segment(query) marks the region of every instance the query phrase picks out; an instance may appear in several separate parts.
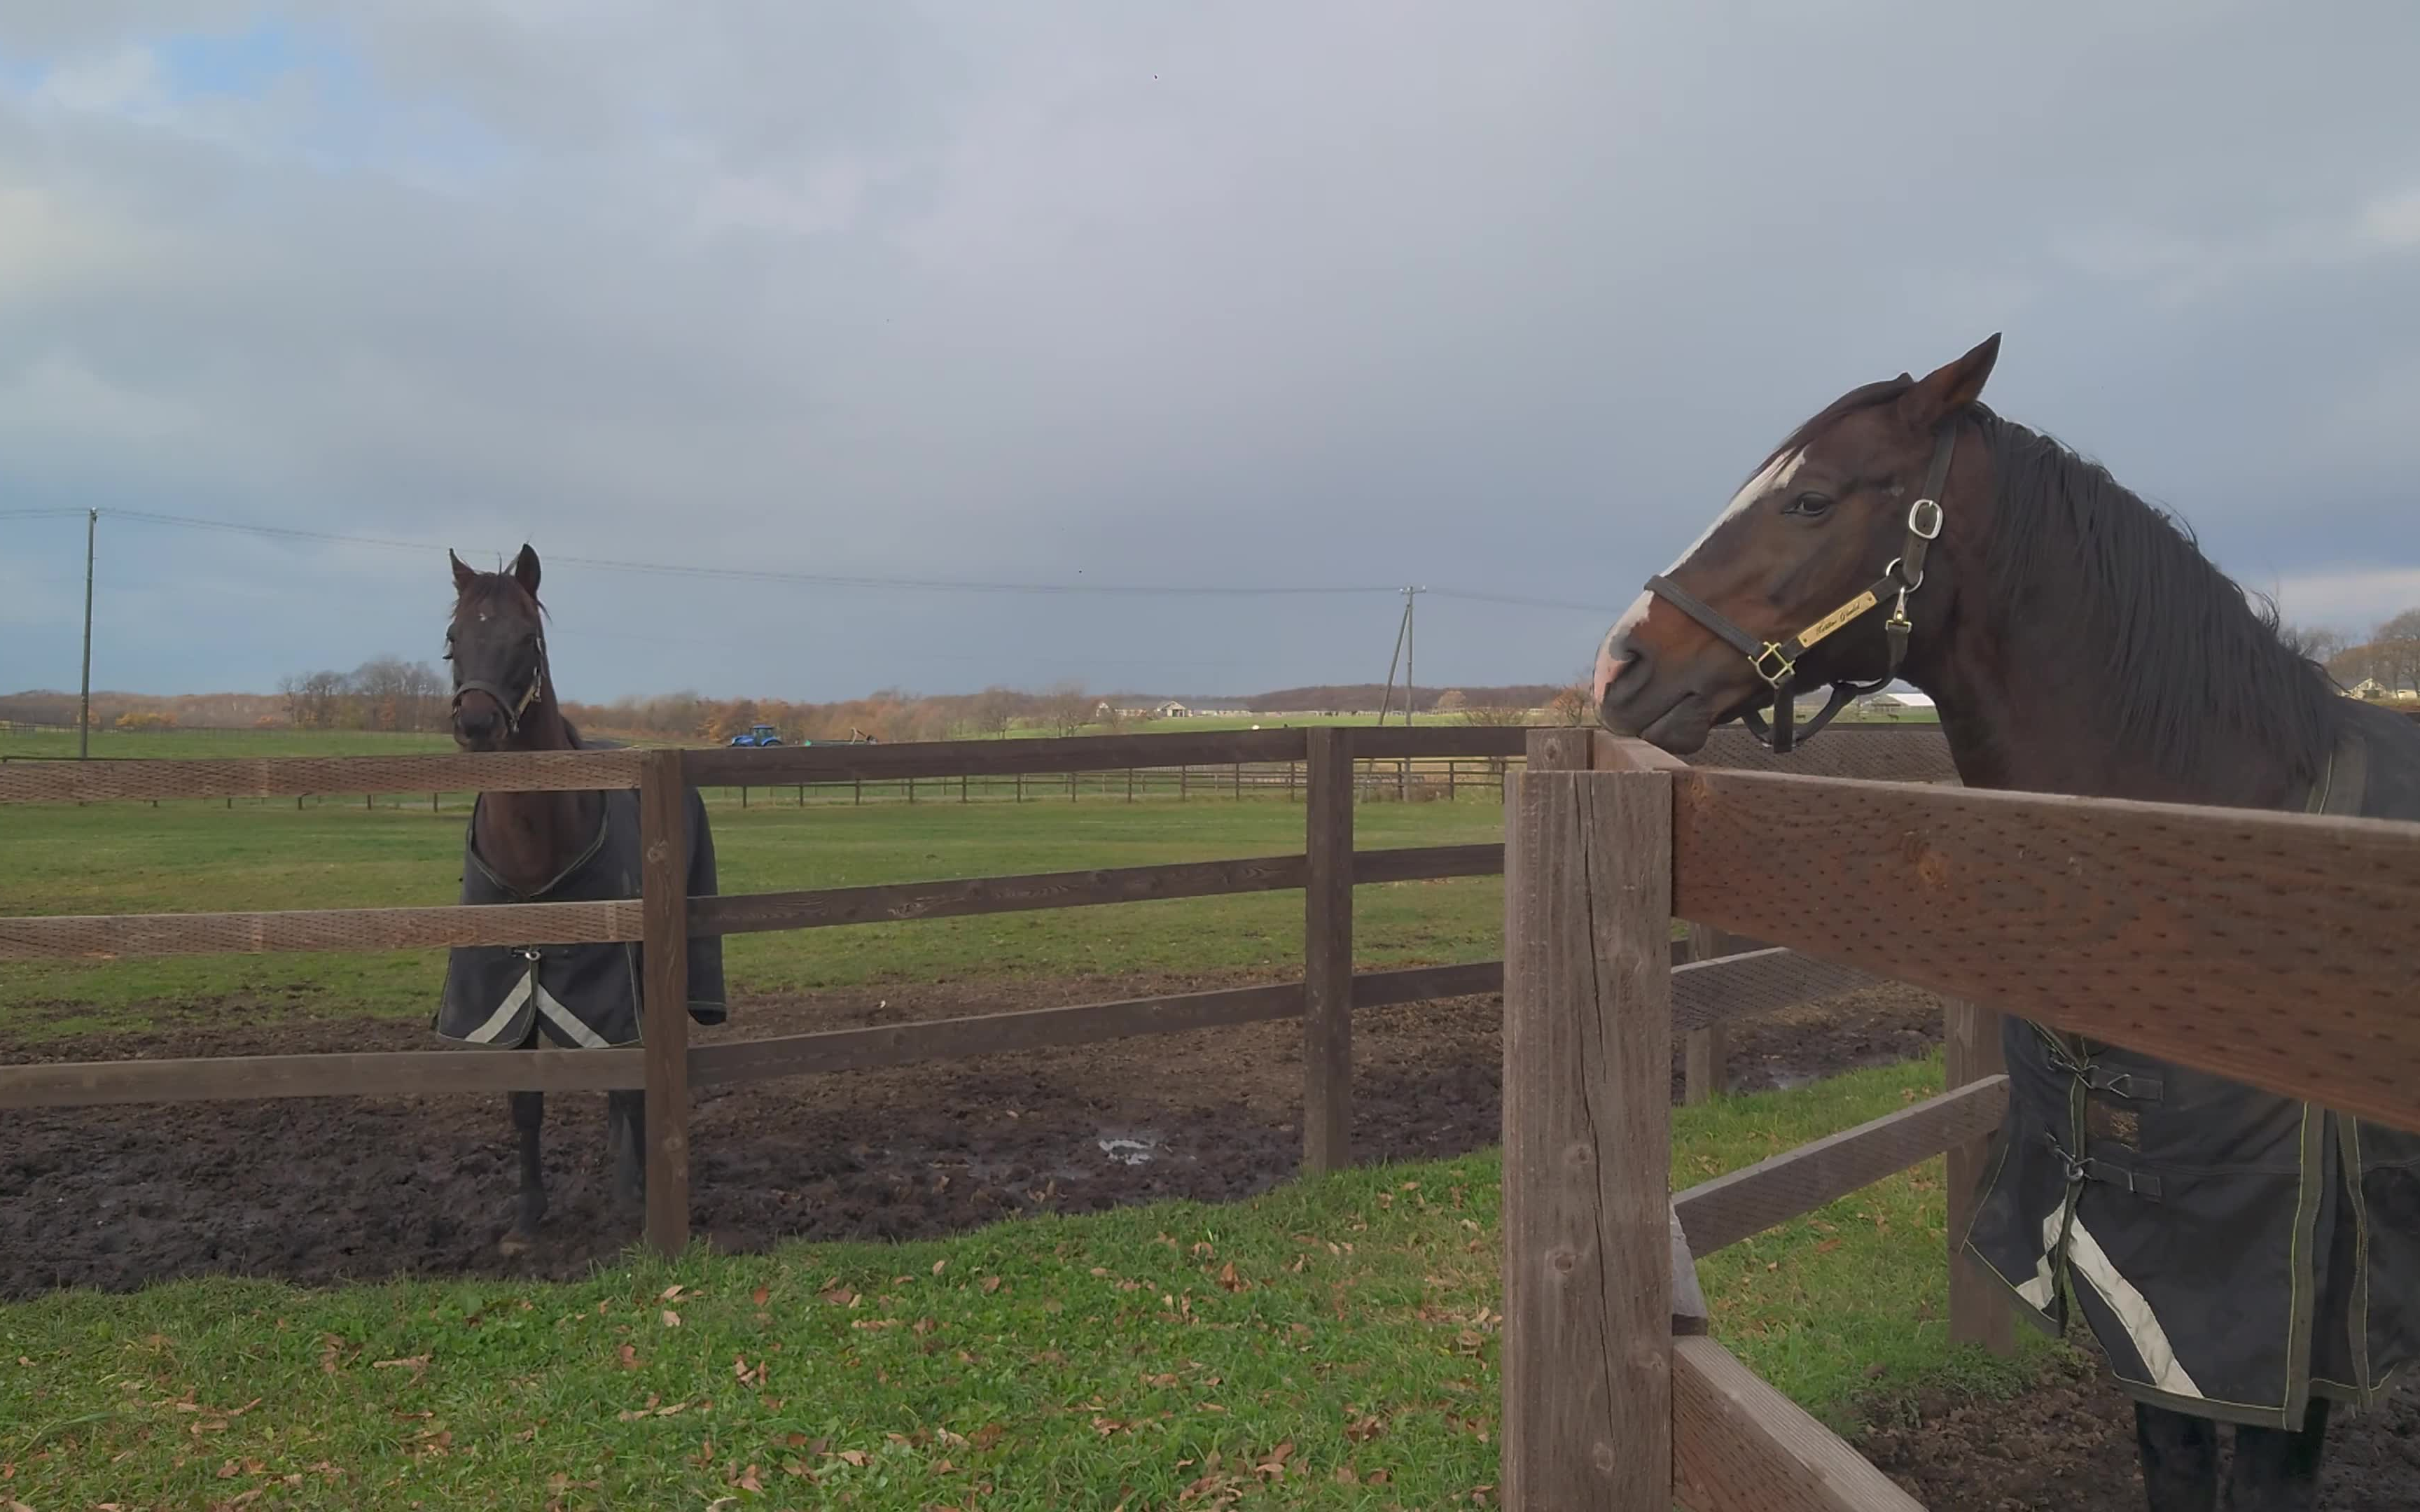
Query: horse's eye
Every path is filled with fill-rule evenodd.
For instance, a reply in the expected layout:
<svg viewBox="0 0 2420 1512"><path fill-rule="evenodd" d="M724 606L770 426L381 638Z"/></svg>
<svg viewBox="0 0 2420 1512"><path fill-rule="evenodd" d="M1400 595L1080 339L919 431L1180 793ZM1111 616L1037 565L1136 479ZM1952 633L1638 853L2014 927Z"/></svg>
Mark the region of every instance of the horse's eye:
<svg viewBox="0 0 2420 1512"><path fill-rule="evenodd" d="M1833 501L1829 497L1814 492L1807 492L1800 495L1785 507L1784 513L1809 517L1820 517L1831 508Z"/></svg>

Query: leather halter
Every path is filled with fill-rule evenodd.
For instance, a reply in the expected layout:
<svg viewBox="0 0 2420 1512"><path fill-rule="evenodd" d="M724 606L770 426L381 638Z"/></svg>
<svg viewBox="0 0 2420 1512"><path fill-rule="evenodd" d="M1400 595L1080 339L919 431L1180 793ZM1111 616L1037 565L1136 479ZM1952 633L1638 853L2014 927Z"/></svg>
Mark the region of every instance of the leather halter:
<svg viewBox="0 0 2420 1512"><path fill-rule="evenodd" d="M1954 419L1940 426L1922 495L1909 506L1903 549L1885 569L1881 577L1852 598L1781 642L1760 640L1661 574L1648 579L1646 589L1666 598L1746 656L1757 674L1772 688L1772 731L1754 707L1742 710L1739 717L1756 738L1776 754L1785 753L1826 726L1851 699L1882 689L1897 677L1913 626L1906 614L1907 597L1923 584L1925 558L1943 525L1942 496L1957 440ZM1877 607L1885 596L1896 594L1895 607L1884 625L1889 647L1888 668L1880 679L1862 685L1844 679L1834 680L1831 699L1800 734L1794 731L1795 711L1792 691L1798 662L1814 645Z"/></svg>
<svg viewBox="0 0 2420 1512"><path fill-rule="evenodd" d="M493 699L504 713L508 735L518 735L520 719L542 694L545 682L545 644L542 633L536 637L535 656L526 690L516 700L496 685L481 680L461 678L458 662L455 664L456 676L450 706L457 710L465 694L475 691L485 693Z"/></svg>

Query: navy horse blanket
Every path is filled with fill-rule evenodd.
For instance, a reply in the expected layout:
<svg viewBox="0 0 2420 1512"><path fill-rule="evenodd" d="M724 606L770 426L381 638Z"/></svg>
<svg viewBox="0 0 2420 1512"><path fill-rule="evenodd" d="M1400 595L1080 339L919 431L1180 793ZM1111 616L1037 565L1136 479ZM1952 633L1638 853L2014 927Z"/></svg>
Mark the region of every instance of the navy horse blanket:
<svg viewBox="0 0 2420 1512"><path fill-rule="evenodd" d="M638 942L567 944L535 942L521 946L452 949L442 997L431 1026L440 1038L475 1047L515 1049L544 1040L564 1048L601 1048L640 1042L644 946ZM595 836L563 872L534 893L517 893L489 870L476 851L476 803L466 834L460 900L463 903L628 900L641 895L642 863L639 799L635 790L604 790L600 822ZM687 1010L695 1023L721 1024L728 1017L721 937L713 934L689 940ZM714 895L718 891L713 843L702 797L693 787L685 791L690 847L687 878L690 897Z"/></svg>
<svg viewBox="0 0 2420 1512"><path fill-rule="evenodd" d="M2368 1411L2420 1352L2420 1135L2008 1016L2002 1026L2010 1097L1963 1249L2010 1288L2027 1319L2054 1335L2064 1330L2071 1297L2124 1389L2138 1401L2239 1424L2299 1430L2313 1395ZM2303 806L2310 812L2420 819L2420 728L2400 716L2359 709Z"/></svg>

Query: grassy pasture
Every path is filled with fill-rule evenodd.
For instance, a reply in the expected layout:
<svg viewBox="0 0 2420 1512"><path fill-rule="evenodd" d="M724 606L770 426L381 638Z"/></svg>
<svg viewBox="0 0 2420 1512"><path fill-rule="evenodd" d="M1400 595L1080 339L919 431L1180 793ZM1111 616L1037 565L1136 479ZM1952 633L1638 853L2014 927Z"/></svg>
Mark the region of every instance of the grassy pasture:
<svg viewBox="0 0 2420 1512"><path fill-rule="evenodd" d="M1379 1509L1496 1504L1500 1164L1482 1153L1442 1163L1357 1169L1221 1208L1174 1202L1080 1219L1019 1220L940 1242L792 1246L769 1256L633 1259L575 1285L421 1282L318 1290L223 1279L160 1286L130 1298L68 1293L0 1310L0 1495L32 1507L243 1505L364 1508L851 1506L880 1509L1246 1506ZM2049 1344L2006 1365L1947 1344L1942 1175L1934 1160L1701 1265L1717 1336L1788 1394L1843 1427L1863 1397L1916 1385L1997 1394L2020 1386ZM1677 1112L1673 1182L1685 1185L1900 1106L1939 1086L1938 1058Z"/></svg>
<svg viewBox="0 0 2420 1512"><path fill-rule="evenodd" d="M365 809L358 800L308 805L186 802L7 808L8 860L0 870L0 914L171 912L442 904L455 901L466 818L460 809L432 816L425 807ZM810 805L716 803L712 818L724 892L833 887L1294 853L1302 850L1302 807L1273 799L1067 803ZM736 994L990 977L1076 977L1129 972L1288 968L1300 961L1302 903L1298 891L732 937L725 964ZM442 951L199 957L0 966L0 1031L39 1036L137 1026L147 1004L240 997L258 1011L416 1017L430 1011L443 974ZM1501 882L1485 877L1364 887L1357 898L1357 955L1370 966L1492 959L1500 942ZM1365 803L1356 821L1367 847L1481 842L1501 838L1501 811L1492 793L1451 803Z"/></svg>

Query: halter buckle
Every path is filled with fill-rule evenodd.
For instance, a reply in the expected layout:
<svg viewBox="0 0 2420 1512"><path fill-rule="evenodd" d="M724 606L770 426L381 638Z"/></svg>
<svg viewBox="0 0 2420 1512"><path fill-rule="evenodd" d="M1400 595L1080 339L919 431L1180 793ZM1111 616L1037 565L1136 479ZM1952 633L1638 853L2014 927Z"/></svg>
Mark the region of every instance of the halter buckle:
<svg viewBox="0 0 2420 1512"><path fill-rule="evenodd" d="M1943 523L1943 511L1938 501L1931 498L1920 498L1910 506L1907 521L1907 530L1914 535L1928 542L1938 538Z"/></svg>
<svg viewBox="0 0 2420 1512"><path fill-rule="evenodd" d="M1751 662L1753 670L1764 680L1776 690L1793 676L1795 669L1794 661L1783 656L1780 642L1767 642L1761 653ZM1769 657L1778 663L1778 671L1768 671L1765 664Z"/></svg>

